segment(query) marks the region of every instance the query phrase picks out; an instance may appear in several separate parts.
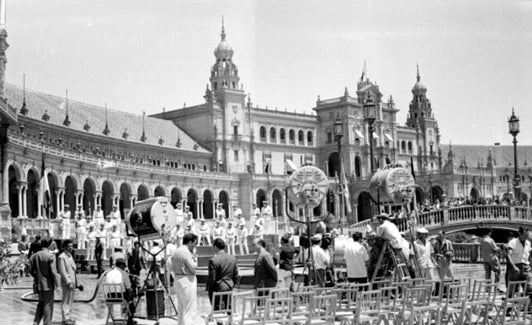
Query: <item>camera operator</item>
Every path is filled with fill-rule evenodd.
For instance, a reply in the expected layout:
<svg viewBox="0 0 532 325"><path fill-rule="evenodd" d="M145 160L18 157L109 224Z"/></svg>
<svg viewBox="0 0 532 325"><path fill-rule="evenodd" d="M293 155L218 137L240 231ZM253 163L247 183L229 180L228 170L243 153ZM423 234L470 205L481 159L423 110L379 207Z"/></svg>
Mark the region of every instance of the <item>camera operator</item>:
<svg viewBox="0 0 532 325"><path fill-rule="evenodd" d="M135 305L133 301L133 292L129 274L125 271L126 267L126 262L125 258L122 254L118 254L115 258L115 267L106 274L105 279L105 283L110 284L123 284L124 290L123 296L128 303L129 309L127 325L133 325L138 323L132 319L135 312Z"/></svg>

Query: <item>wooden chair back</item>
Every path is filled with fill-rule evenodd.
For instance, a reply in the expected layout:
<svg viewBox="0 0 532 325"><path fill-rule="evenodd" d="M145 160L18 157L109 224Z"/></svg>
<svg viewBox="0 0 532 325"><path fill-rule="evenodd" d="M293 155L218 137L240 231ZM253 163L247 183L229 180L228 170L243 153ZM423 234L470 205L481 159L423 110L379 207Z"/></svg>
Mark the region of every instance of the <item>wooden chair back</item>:
<svg viewBox="0 0 532 325"><path fill-rule="evenodd" d="M528 322L527 316L529 304L529 296L524 297L510 298L506 300L502 307L500 311L501 316L504 316L499 319L501 325L526 325Z"/></svg>
<svg viewBox="0 0 532 325"><path fill-rule="evenodd" d="M522 280L524 281L511 281L508 283L506 295L506 299L511 298L521 297L525 296L527 284L527 280Z"/></svg>
<svg viewBox="0 0 532 325"><path fill-rule="evenodd" d="M313 299L313 308L312 306L310 317L313 325L324 324L334 324L336 317L336 309L337 305L336 300L336 295L323 295L319 296L315 296Z"/></svg>
<svg viewBox="0 0 532 325"><path fill-rule="evenodd" d="M292 298L271 298L266 300L265 312L263 320L263 324L292 324L292 314L293 302Z"/></svg>

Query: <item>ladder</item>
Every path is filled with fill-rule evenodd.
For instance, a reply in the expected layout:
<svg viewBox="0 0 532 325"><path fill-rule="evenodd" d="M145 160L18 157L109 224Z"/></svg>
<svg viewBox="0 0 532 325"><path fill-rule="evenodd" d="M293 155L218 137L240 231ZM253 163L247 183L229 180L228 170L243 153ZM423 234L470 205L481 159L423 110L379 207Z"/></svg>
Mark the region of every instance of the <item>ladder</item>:
<svg viewBox="0 0 532 325"><path fill-rule="evenodd" d="M400 282L404 282L411 278L407 262L405 258L402 253L395 254L394 250L389 241L385 241L376 264L372 275L371 282L385 280L393 269L393 276L395 281Z"/></svg>

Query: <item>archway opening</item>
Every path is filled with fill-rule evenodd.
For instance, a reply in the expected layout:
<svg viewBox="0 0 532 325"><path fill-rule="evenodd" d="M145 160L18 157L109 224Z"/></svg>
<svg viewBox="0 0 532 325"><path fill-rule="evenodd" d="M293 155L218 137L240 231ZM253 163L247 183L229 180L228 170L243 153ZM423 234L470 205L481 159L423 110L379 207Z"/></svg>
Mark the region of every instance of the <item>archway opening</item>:
<svg viewBox="0 0 532 325"><path fill-rule="evenodd" d="M56 211L55 203L57 202L57 198L58 180L55 175L56 174L48 173L47 177L48 179L49 190L50 200L48 203L47 211L47 215L49 215L56 219L57 216L59 211Z"/></svg>
<svg viewBox="0 0 532 325"><path fill-rule="evenodd" d="M154 191L154 196L165 196L166 194L165 188L162 186L157 186Z"/></svg>
<svg viewBox="0 0 532 325"><path fill-rule="evenodd" d="M181 203L182 199L182 195L180 190L178 188L174 187L171 192L171 203L174 207L175 208L177 204L177 203Z"/></svg>
<svg viewBox="0 0 532 325"><path fill-rule="evenodd" d="M374 216L373 215L374 208L374 204L372 201L369 193L365 191L364 191L359 194L357 202L357 210L358 220L356 221L360 222L369 219Z"/></svg>
<svg viewBox="0 0 532 325"><path fill-rule="evenodd" d="M198 218L197 204L197 194L195 190L191 189L189 189L187 193L187 206L189 207L190 211L193 215L193 218L196 219Z"/></svg>
<svg viewBox="0 0 532 325"><path fill-rule="evenodd" d="M113 200L114 192L114 188L111 182L106 180L102 185L102 191L101 206L104 213L104 216L108 216L111 212L114 204Z"/></svg>
<svg viewBox="0 0 532 325"><path fill-rule="evenodd" d="M119 212L120 211L122 217L124 217L128 211L132 208L131 205L131 188L129 184L126 183L122 183L120 187Z"/></svg>
<svg viewBox="0 0 532 325"><path fill-rule="evenodd" d="M339 174L340 166L340 157L338 153L334 152L329 155L328 162L328 176L330 177L334 177Z"/></svg>
<svg viewBox="0 0 532 325"><path fill-rule="evenodd" d="M272 205L273 215L275 218L283 216L283 208L282 193L278 190L277 189L273 191L272 196Z"/></svg>
<svg viewBox="0 0 532 325"><path fill-rule="evenodd" d="M443 199L443 191L441 187L437 185L433 185L431 189L431 200L434 204L437 201L441 203Z"/></svg>
<svg viewBox="0 0 532 325"><path fill-rule="evenodd" d="M416 187L415 191L416 199L418 203L423 203L425 199L425 195L422 189L418 187ZM413 206L412 208L414 208ZM413 202L412 203L413 205Z"/></svg>
<svg viewBox="0 0 532 325"><path fill-rule="evenodd" d="M145 200L149 198L149 191L146 185L142 184L138 187L137 191L137 195L138 201L140 201Z"/></svg>
<svg viewBox="0 0 532 325"><path fill-rule="evenodd" d="M30 218L35 218L39 215L38 198L38 193L39 189L37 176L33 170L29 170L27 178L27 198L26 202L27 206L27 216Z"/></svg>
<svg viewBox="0 0 532 325"><path fill-rule="evenodd" d="M11 211L11 215L14 217L18 217L20 212L19 209L19 180L17 176L18 175L14 167L10 166L8 170L9 184L9 204Z"/></svg>
<svg viewBox="0 0 532 325"><path fill-rule="evenodd" d="M65 181L65 185L64 204L68 204L69 206L68 210L71 214L71 218L75 217L76 203L76 199L75 195L77 190L77 183L73 178L73 177L68 176Z"/></svg>
<svg viewBox="0 0 532 325"><path fill-rule="evenodd" d="M213 204L213 196L211 192L207 190L205 190L203 194L203 204L202 208L203 212L203 217L206 219L213 219L214 217Z"/></svg>
<svg viewBox="0 0 532 325"><path fill-rule="evenodd" d="M266 191L262 189L258 189L256 195L256 204L258 208L262 211L262 209L264 205L264 201L267 201L267 198Z"/></svg>
<svg viewBox="0 0 532 325"><path fill-rule="evenodd" d="M88 179L87 178L84 182L83 187L84 194L83 199L83 209L88 215L92 215L95 210L95 188L93 183ZM68 176L66 181L72 181L72 177Z"/></svg>
<svg viewBox="0 0 532 325"><path fill-rule="evenodd" d="M229 196L226 191L221 191L219 195L218 203L223 205L223 208L225 212L226 216L230 216L229 213Z"/></svg>

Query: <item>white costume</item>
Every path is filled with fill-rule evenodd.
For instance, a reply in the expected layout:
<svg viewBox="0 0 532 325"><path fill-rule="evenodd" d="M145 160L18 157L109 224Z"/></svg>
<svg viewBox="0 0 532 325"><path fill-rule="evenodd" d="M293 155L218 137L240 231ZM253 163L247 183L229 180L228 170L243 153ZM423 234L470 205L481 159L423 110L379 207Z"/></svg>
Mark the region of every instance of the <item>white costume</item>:
<svg viewBox="0 0 532 325"><path fill-rule="evenodd" d="M70 225L71 213L70 211L63 211L60 213L62 232L62 239L70 239L71 233Z"/></svg>
<svg viewBox="0 0 532 325"><path fill-rule="evenodd" d="M247 228L244 226L245 227L240 227L237 231L237 242L239 247L239 251L241 255L245 254L249 254L249 250L248 246L247 239L249 233Z"/></svg>
<svg viewBox="0 0 532 325"><path fill-rule="evenodd" d="M227 247L228 251L227 251L229 255L236 255L235 248L235 241L236 233L235 228L231 226L227 228L225 234Z"/></svg>
<svg viewBox="0 0 532 325"><path fill-rule="evenodd" d="M84 217L82 216L81 218L76 221L76 228L77 248L80 249L85 249L86 247L87 233L87 223Z"/></svg>
<svg viewBox="0 0 532 325"><path fill-rule="evenodd" d="M209 246L211 245L211 241L210 236L211 231L209 225L206 223L202 222L199 227L199 236L198 241L199 245L203 245L205 244Z"/></svg>
<svg viewBox="0 0 532 325"><path fill-rule="evenodd" d="M94 212L94 216L93 220L95 225L95 229L100 229L100 224L102 224L105 222L104 215L103 211L98 206L98 209Z"/></svg>

